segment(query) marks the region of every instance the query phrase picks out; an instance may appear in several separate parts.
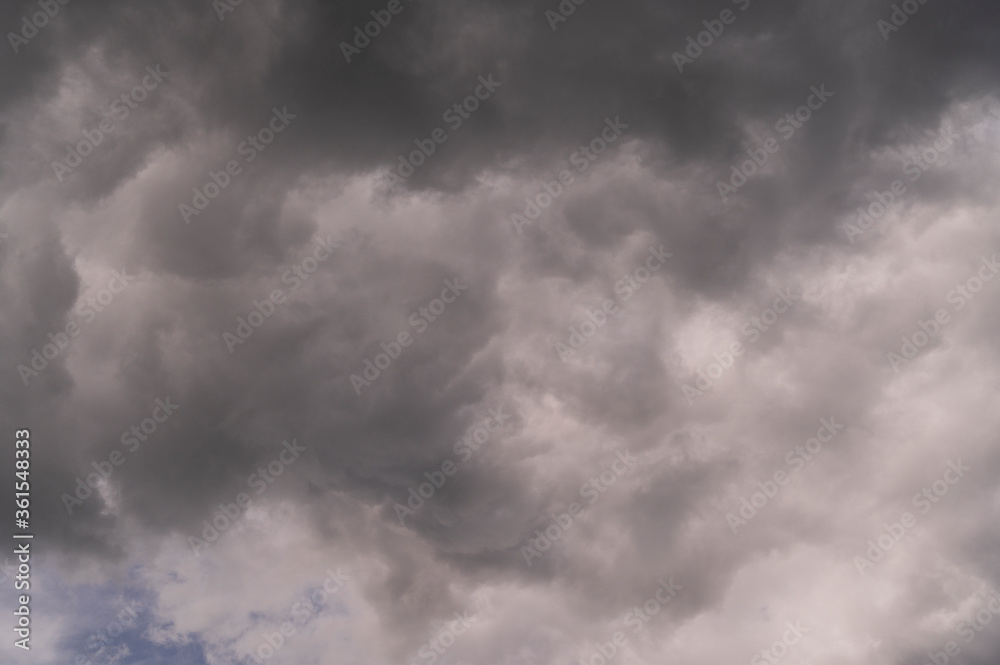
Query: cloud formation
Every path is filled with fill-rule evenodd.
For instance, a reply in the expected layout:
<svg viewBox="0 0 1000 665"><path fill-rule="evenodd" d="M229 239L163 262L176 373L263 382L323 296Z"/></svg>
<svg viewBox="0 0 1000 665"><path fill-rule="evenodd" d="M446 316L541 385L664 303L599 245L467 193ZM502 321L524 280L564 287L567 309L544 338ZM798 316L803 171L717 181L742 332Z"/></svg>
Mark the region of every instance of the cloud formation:
<svg viewBox="0 0 1000 665"><path fill-rule="evenodd" d="M138 617L99 652L107 662L271 663L417 663L788 662L905 665L996 662L996 513L997 262L998 19L996 3L721 0L715 3L394 0L364 4L313 0L177 0L155 3L32 1L0 7L8 48L0 75L0 307L3 319L0 423L32 431L33 653L0 644L12 662L58 663L97 652L85 643L131 603ZM342 569L351 578L318 601L327 572ZM0 605L13 610L16 591L5 580Z"/></svg>

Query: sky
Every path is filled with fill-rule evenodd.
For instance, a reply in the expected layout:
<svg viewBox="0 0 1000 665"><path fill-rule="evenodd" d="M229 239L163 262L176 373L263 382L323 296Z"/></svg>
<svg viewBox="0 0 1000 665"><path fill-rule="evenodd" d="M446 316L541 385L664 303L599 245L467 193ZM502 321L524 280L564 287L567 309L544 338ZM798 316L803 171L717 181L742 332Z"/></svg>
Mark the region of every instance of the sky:
<svg viewBox="0 0 1000 665"><path fill-rule="evenodd" d="M1000 159L1000 6L985 0L739 0L687 1L201 0L15 0L0 8L0 423L3 506L0 662L45 665L471 665L803 664L808 665L994 665L1000 656L1000 449L997 445L1000 311Z"/></svg>

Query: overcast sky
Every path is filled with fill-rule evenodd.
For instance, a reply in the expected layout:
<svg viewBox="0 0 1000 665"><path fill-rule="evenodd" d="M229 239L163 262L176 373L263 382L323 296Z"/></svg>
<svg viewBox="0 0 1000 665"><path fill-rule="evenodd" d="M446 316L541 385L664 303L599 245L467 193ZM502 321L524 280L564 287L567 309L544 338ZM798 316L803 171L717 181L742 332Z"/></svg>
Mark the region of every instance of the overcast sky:
<svg viewBox="0 0 1000 665"><path fill-rule="evenodd" d="M0 661L44 665L470 665L806 664L811 665L994 665L1000 657L1000 449L997 445L1000 311L1000 58L1000 9L994 1L694 0L390 0L162 0L157 2L21 0L0 7L0 315L0 422L3 426L4 560ZM15 430L30 429L31 651L16 647L13 539Z"/></svg>

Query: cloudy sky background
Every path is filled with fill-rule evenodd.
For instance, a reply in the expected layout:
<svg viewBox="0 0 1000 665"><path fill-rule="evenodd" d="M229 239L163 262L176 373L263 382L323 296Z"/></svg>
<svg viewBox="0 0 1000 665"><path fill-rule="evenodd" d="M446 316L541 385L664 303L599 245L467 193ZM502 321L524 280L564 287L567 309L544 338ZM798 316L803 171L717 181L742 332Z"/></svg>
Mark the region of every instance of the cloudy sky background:
<svg viewBox="0 0 1000 665"><path fill-rule="evenodd" d="M476 618L438 663L582 664L618 630L629 637L614 663L748 663L798 620L809 632L784 656L788 663L918 665L953 640L965 665L996 664L1000 643L996 618L968 643L958 632L1000 584L997 409L1000 279L988 283L959 309L949 292L970 280L999 247L1000 10L995 2L930 0L886 40L876 22L890 19L892 3L854 0L670 2L589 0L551 30L553 2L402 0L402 12L348 64L339 45L387 3L249 0L222 16L209 0L131 1L69 2L29 41L0 55L0 347L5 496L13 495L13 432L32 432L32 651L16 650L9 626L0 645L3 662L240 665L334 569L351 577L270 660L275 663L382 665L430 662L418 653L459 611ZM170 73L73 172L58 180L52 166L157 64ZM469 287L359 396L350 380L430 302L456 277ZM726 519L831 417L846 426L735 534ZM447 124L441 115L490 75L501 85L402 186L388 178L403 154ZM580 487L627 451L637 460L541 557L526 562L523 547L581 496ZM394 506L445 462L462 460L453 447L498 408L511 417L401 526ZM27 386L18 370L111 281L114 270L136 276ZM188 539L243 490L253 497L251 509L197 557ZM177 208L234 158L243 171L188 225ZM117 449L127 461L70 515L61 496ZM716 185L772 136L780 147L760 172L723 202ZM278 287L288 299L232 354L223 337ZM736 20L681 73L672 56L726 8ZM521 234L511 219L566 168L575 181ZM908 510L918 524L862 575L854 560ZM133 454L119 439L167 397L181 407ZM844 228L898 178L907 191L871 229L856 237ZM951 318L912 361L893 367L888 356L942 308ZM246 481L294 439L308 450L260 495ZM618 313L567 359L556 350L606 300L618 298ZM925 515L910 500L958 459L971 468ZM296 117L250 164L237 151L242 141L267 125L276 107ZM682 589L636 634L624 622L669 577ZM774 124L806 102L814 85L834 95L787 141ZM582 174L570 156L599 135L609 118L628 127ZM329 237L340 245L294 293L282 277ZM701 396L683 392L735 341L748 349ZM661 246L673 256L625 302L616 286ZM788 288L795 304L753 342L742 330ZM85 645L128 605L139 617L99 654ZM914 183L903 169L944 135L956 138ZM0 28L16 32L39 5L14 1L0 8ZM17 595L8 575L0 603L9 618Z"/></svg>

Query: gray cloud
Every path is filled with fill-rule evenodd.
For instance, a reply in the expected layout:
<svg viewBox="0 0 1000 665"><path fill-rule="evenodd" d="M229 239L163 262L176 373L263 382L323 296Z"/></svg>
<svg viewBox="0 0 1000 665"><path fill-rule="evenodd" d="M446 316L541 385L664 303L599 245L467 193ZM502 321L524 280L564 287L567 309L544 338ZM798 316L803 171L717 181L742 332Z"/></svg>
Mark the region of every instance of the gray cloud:
<svg viewBox="0 0 1000 665"><path fill-rule="evenodd" d="M39 642L52 634L43 662L71 658L79 622L57 599L85 581L117 593L126 578L151 596L138 649L190 648L206 661L236 662L331 565L351 565L354 579L334 609L277 652L287 662L329 662L335 653L356 662L426 662L421 652L456 613L477 607L475 624L437 657L442 661L581 662L618 629L630 637L618 660L749 661L798 619L812 630L788 655L807 662L917 664L955 638L966 662L993 662L999 639L990 625L967 644L956 632L998 584L992 551L997 457L992 447L997 284L986 280L972 298L951 296L996 249L997 9L987 2L927 2L886 40L876 23L892 13L892 2L583 3L552 31L546 15L560 3L410 2L348 63L340 45L387 3L244 2L220 19L211 2L67 4L17 52L6 51L0 116L0 272L4 325L1 422L32 431L33 518L47 582L38 582ZM928 484L957 456L974 468L863 576L853 564ZM832 415L846 428L734 534L727 520ZM182 406L70 515L63 499L167 396ZM60 183L51 165L86 137L157 63L170 73ZM194 557L188 539L243 490L254 499L205 555ZM684 588L645 628L633 634L626 617L671 576ZM450 459L458 468L402 526L393 507ZM887 357L940 308L951 318L898 372ZM640 461L589 505L580 488L626 449ZM588 505L530 567L522 549L574 502ZM844 229L898 178L907 188L871 229L856 238ZM294 438L309 450L258 495L247 483ZM680 73L672 57L727 8L736 18ZM778 149L724 201L717 186L771 138ZM414 340L360 392L350 382L403 331ZM468 461L456 448L497 407L512 415ZM501 84L456 129L445 116L489 75ZM557 351L611 298L619 308L565 361ZM440 127L448 136L401 185L388 176ZM834 94L788 137L776 124L806 102L815 85ZM800 299L755 337L743 328L791 286ZM944 131L959 138L917 177L905 167ZM224 339L278 290L281 300L232 351ZM114 270L136 278L99 311L82 309L110 280ZM244 150L278 109L295 118L262 149ZM592 161L584 153L611 117L628 127ZM457 277L469 287L440 314L421 313ZM651 245L672 254L645 282L635 282ZM0 24L14 31L36 2L0 9ZM313 272L306 261L321 238L340 244ZM233 159L241 168L214 197L205 188ZM195 206L195 187L208 203L186 224L179 205ZM511 215L526 215L527 199L540 208L520 234ZM701 372L712 379L697 400L685 398ZM73 321L80 330L61 347L54 338ZM746 349L726 366L719 359L736 341ZM37 350L46 367L25 374Z"/></svg>

